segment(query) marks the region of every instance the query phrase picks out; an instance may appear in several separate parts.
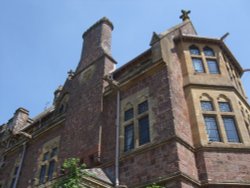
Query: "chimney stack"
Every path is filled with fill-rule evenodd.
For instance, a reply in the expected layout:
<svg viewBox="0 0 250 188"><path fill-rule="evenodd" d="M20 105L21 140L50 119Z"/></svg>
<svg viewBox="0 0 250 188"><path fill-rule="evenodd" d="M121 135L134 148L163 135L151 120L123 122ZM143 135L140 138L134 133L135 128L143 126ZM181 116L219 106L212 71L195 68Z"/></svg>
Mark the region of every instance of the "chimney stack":
<svg viewBox="0 0 250 188"><path fill-rule="evenodd" d="M11 122L8 123L8 125L9 129L13 131L13 133L16 133L20 131L27 123L29 119L29 111L23 108L18 108L14 114L14 115Z"/></svg>
<svg viewBox="0 0 250 188"><path fill-rule="evenodd" d="M76 73L80 71L96 60L101 57L105 54L109 56L111 56L111 36L113 28L113 24L105 17L96 22L93 26L92 26L83 34L83 38L84 42L83 44L80 62L77 68Z"/></svg>

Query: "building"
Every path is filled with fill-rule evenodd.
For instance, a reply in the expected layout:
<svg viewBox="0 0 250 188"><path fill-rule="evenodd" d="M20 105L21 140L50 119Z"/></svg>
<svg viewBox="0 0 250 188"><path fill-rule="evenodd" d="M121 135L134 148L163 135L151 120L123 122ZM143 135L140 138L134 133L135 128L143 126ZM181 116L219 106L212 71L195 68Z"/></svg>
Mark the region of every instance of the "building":
<svg viewBox="0 0 250 188"><path fill-rule="evenodd" d="M145 187L155 182L165 187L174 188L204 187L215 188L250 187L250 108L240 80L243 70L240 65L221 38L210 38L198 36L188 16L188 12L183 11L182 23L160 34L153 33L150 43L150 48L119 68L115 69L116 62L111 56L111 34L114 26L107 18L103 18L88 29L83 35L84 42L80 61L75 71L70 71L65 83L55 91L54 105L35 117L31 119L28 110L21 108L17 109L13 117L0 127L1 151L0 187L22 188L33 187L50 187L54 179L60 176L60 167L64 160L70 157L78 157L85 163L96 176L83 178L83 184L93 187Z"/></svg>

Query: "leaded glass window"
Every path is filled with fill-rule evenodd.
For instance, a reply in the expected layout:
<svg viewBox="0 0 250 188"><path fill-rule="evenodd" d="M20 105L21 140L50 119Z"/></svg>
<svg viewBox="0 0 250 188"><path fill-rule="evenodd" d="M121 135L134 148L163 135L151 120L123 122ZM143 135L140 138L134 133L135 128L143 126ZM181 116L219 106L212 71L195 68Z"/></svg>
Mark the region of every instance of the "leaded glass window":
<svg viewBox="0 0 250 188"><path fill-rule="evenodd" d="M215 56L215 55L214 51L210 48L209 47L205 47L203 50L203 51L206 57L207 56L211 56L211 57Z"/></svg>
<svg viewBox="0 0 250 188"><path fill-rule="evenodd" d="M124 114L124 121L126 121L133 118L134 116L133 108L129 108L131 109L126 110Z"/></svg>
<svg viewBox="0 0 250 188"><path fill-rule="evenodd" d="M143 102L138 105L138 114L140 114L144 112L148 111L148 101L147 100Z"/></svg>
<svg viewBox="0 0 250 188"><path fill-rule="evenodd" d="M201 58L192 58L193 65L195 72L200 73L204 73L205 72L204 69L203 63Z"/></svg>
<svg viewBox="0 0 250 188"><path fill-rule="evenodd" d="M229 102L219 102L219 107L221 112L231 112L232 110Z"/></svg>
<svg viewBox="0 0 250 188"><path fill-rule="evenodd" d="M42 184L45 182L46 169L46 165L42 165L40 170L39 183Z"/></svg>
<svg viewBox="0 0 250 188"><path fill-rule="evenodd" d="M148 116L144 116L146 117L139 119L139 145L142 145L149 142L150 140L149 124L149 121Z"/></svg>
<svg viewBox="0 0 250 188"><path fill-rule="evenodd" d="M207 63L210 75L211 74L219 74L220 72L219 73L219 68L216 60L211 59L207 59Z"/></svg>
<svg viewBox="0 0 250 188"><path fill-rule="evenodd" d="M200 51L199 48L193 45L194 46L192 46L189 48L191 56L192 55L200 55Z"/></svg>
<svg viewBox="0 0 250 188"><path fill-rule="evenodd" d="M51 160L49 163L48 174L48 180L51 180L53 178L53 174L55 166L55 160Z"/></svg>
<svg viewBox="0 0 250 188"><path fill-rule="evenodd" d="M209 141L211 141L220 142L220 138L218 128L217 122L215 117L211 116L204 116L204 117L206 128L207 133Z"/></svg>
<svg viewBox="0 0 250 188"><path fill-rule="evenodd" d="M125 128L124 146L124 150L125 152L130 150L134 148L134 125L132 124L128 125Z"/></svg>
<svg viewBox="0 0 250 188"><path fill-rule="evenodd" d="M45 161L49 159L49 152L46 152L43 156L43 161Z"/></svg>
<svg viewBox="0 0 250 188"><path fill-rule="evenodd" d="M211 101L201 101L201 105L202 111L213 111L214 110L213 105Z"/></svg>
<svg viewBox="0 0 250 188"><path fill-rule="evenodd" d="M223 117L223 121L226 132L228 142L240 142L238 134L236 127L234 118L232 117Z"/></svg>
<svg viewBox="0 0 250 188"><path fill-rule="evenodd" d="M53 148L51 152L51 157L50 155L51 158L57 155L58 148L57 150L57 148Z"/></svg>

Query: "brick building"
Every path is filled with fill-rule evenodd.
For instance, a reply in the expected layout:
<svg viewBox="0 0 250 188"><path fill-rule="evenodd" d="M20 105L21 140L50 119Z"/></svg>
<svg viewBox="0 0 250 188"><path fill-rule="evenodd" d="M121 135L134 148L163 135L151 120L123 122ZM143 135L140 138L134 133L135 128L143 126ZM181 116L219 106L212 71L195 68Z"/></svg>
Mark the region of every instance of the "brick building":
<svg viewBox="0 0 250 188"><path fill-rule="evenodd" d="M51 187L51 182L60 176L60 167L64 160L70 157L79 157L96 176L83 178L82 184L89 187L144 187L155 182L165 187L231 187L250 187L250 108L240 80L243 69L225 44L222 38L210 38L198 36L187 14L183 12L182 23L162 33L153 33L149 49L140 54L132 60L117 69L115 67L116 62L111 56L111 35L113 28L112 22L105 18L101 19L87 30L83 35L84 42L80 61L75 71L70 72L64 84L57 89L54 94L54 104L49 108L34 118L30 118L28 110L21 108L17 109L13 117L0 127L0 187L22 188L33 187Z"/></svg>

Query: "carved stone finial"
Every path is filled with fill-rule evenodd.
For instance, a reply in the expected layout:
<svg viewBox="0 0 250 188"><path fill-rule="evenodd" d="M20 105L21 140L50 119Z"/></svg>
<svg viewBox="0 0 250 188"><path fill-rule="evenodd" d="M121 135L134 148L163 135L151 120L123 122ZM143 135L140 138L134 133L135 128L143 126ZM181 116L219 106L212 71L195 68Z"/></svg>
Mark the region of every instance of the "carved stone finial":
<svg viewBox="0 0 250 188"><path fill-rule="evenodd" d="M187 10L181 10L182 14L180 17L180 19L182 19L184 21L191 19L190 18L188 14L192 13L191 12L190 10L186 11Z"/></svg>
<svg viewBox="0 0 250 188"><path fill-rule="evenodd" d="M68 79L71 80L74 76L75 74L73 70L70 70L68 73Z"/></svg>

